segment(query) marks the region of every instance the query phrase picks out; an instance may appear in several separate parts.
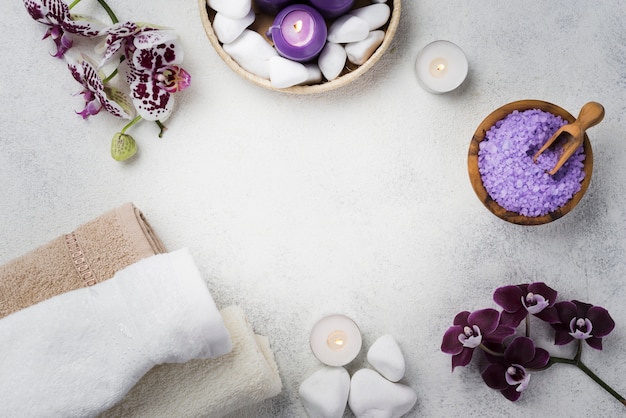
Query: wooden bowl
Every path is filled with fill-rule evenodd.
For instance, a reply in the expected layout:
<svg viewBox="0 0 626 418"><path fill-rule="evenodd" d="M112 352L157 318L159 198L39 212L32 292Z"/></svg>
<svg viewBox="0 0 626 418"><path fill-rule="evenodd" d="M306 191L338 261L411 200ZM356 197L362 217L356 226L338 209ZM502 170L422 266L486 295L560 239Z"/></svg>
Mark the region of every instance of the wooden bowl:
<svg viewBox="0 0 626 418"><path fill-rule="evenodd" d="M390 45L399 24L401 9L401 0L393 0L389 2L391 13L388 22L381 29L386 32L382 43L368 60L360 66L355 65L347 61L345 67L340 76L330 82L324 79L321 83L309 85L301 85L280 89L272 86L270 81L249 72L243 68L224 51L213 29L212 24L216 13L207 4L206 0L198 0L202 23L208 38L218 54L229 67L239 75L255 84L268 89L295 94L306 94L319 93L333 90L348 84L369 70L380 58ZM265 34L266 29L270 26L273 21L274 17L263 13L256 13L255 21L249 28L260 34L271 43ZM372 4L366 0L356 0L353 8L357 8Z"/></svg>
<svg viewBox="0 0 626 418"><path fill-rule="evenodd" d="M591 181L593 165L593 157L591 145L588 137L585 133L583 145L585 157L583 164L585 176L582 181L581 188L566 204L554 211L542 216L534 217L528 217L505 209L492 199L483 185L478 166L478 154L480 142L484 140L487 131L497 122L516 110L521 111L532 109L539 109L559 116L570 123L576 118L559 106L544 101L534 100L522 100L507 104L495 110L482 121L476 130L471 140L468 155L468 170L471 183L474 190L481 202L494 214L505 221L521 225L539 225L548 223L560 218L572 210L578 203L585 193Z"/></svg>

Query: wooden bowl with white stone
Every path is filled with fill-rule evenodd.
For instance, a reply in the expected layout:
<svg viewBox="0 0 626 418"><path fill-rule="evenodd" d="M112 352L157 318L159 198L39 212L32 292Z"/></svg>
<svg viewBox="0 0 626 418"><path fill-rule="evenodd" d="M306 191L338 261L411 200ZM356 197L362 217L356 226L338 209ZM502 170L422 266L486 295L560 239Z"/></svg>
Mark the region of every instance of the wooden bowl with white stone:
<svg viewBox="0 0 626 418"><path fill-rule="evenodd" d="M359 77L371 68L378 61L388 48L392 41L399 24L401 9L401 0L386 0L391 10L388 22L381 28L385 33L383 41L370 58L363 65L354 65L347 60L344 68L338 77L330 81L323 79L320 83L305 85L299 85L286 88L276 88L271 85L270 81L254 74L244 69L228 54L224 50L213 29L213 22L216 12L208 6L206 0L198 0L202 23L208 38L210 42L224 62L235 72L252 83L268 89L294 94L310 94L326 92L345 86ZM255 21L249 28L262 35L271 45L271 40L267 38L265 32L272 23L275 17L261 13L255 11L256 15ZM356 0L353 9L360 8L373 3L369 0Z"/></svg>

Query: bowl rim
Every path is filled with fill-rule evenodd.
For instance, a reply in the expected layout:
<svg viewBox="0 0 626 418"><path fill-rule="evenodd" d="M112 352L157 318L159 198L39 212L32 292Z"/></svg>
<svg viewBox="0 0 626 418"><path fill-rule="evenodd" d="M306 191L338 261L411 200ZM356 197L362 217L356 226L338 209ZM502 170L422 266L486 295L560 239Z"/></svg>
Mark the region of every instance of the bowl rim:
<svg viewBox="0 0 626 418"><path fill-rule="evenodd" d="M294 94L312 94L330 91L344 86L350 83L370 69L380 58L388 48L392 41L399 24L401 12L401 0L394 0L390 2L391 12L383 40L381 44L367 61L354 70L340 76L333 80L317 84L307 85L299 85L286 88L277 88L272 86L269 80L263 78L249 72L243 68L228 54L223 49L212 27L212 23L209 16L207 0L198 0L202 24L209 41L222 59L233 71L245 79L257 85L270 90Z"/></svg>
<svg viewBox="0 0 626 418"><path fill-rule="evenodd" d="M519 100L504 105L491 112L479 125L471 139L468 154L468 172L472 186L477 196L486 208L499 218L511 223L522 225L539 225L551 222L562 217L573 209L580 201L588 188L591 180L593 168L593 155L590 140L585 132L583 147L585 155L584 166L585 176L581 184L581 189L564 205L552 212L538 217L528 217L515 212L509 211L500 206L489 194L483 185L482 180L478 167L478 157L479 145L484 139L487 131L497 122L516 110L521 111L533 109L539 109L561 117L570 123L575 121L575 117L559 106L542 100Z"/></svg>

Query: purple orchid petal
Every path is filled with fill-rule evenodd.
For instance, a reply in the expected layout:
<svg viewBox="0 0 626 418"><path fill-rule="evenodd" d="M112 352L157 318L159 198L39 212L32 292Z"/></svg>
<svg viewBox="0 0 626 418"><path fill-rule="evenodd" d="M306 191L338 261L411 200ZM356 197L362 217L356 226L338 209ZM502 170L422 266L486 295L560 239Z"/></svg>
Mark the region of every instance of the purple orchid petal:
<svg viewBox="0 0 626 418"><path fill-rule="evenodd" d="M539 369L545 367L548 363L550 358L550 354L547 350L537 347L535 349L535 355L533 359L524 365L529 369Z"/></svg>
<svg viewBox="0 0 626 418"><path fill-rule="evenodd" d="M602 338L598 337L593 337L593 336L586 339L585 338L585 342L591 347L598 350L602 350L603 348L602 342Z"/></svg>
<svg viewBox="0 0 626 418"><path fill-rule="evenodd" d="M590 320L593 325L593 330L592 334L596 337L603 337L607 335L614 329L615 325L614 321L609 314L607 310L601 307L597 306L591 306L587 312L586 317Z"/></svg>
<svg viewBox="0 0 626 418"><path fill-rule="evenodd" d="M530 338L524 337L516 337L513 341L506 349L504 355L505 360L510 363L524 365L532 360L535 356L535 346L533 342Z"/></svg>
<svg viewBox="0 0 626 418"><path fill-rule="evenodd" d="M454 325L447 330L444 335L441 346L441 350L445 353L455 355L460 353L463 349L463 345L459 342L458 337L459 335L463 334L463 326L458 325Z"/></svg>
<svg viewBox="0 0 626 418"><path fill-rule="evenodd" d="M507 389L509 385L506 381L506 367L500 364L494 363L490 363L481 374L484 381L490 388L498 390L502 390Z"/></svg>
<svg viewBox="0 0 626 418"><path fill-rule="evenodd" d="M556 329L555 336L555 342L554 340L555 345L564 345L569 343L573 341L574 339L569 333L569 331L564 329Z"/></svg>
<svg viewBox="0 0 626 418"><path fill-rule="evenodd" d="M518 400L521 396L521 392L518 392L514 386L510 386L500 392L509 400L514 402Z"/></svg>
<svg viewBox="0 0 626 418"><path fill-rule="evenodd" d="M457 314L454 319L453 322L454 325L460 325L464 326L468 324L468 318L471 312L467 311L462 311Z"/></svg>
<svg viewBox="0 0 626 418"><path fill-rule="evenodd" d="M559 319L562 324L568 324L572 318L577 316L577 309L576 305L572 302L568 301L562 301L564 302L559 302L554 305L558 315Z"/></svg>
<svg viewBox="0 0 626 418"><path fill-rule="evenodd" d="M586 317L588 311L593 305L583 302L577 300L573 300L572 302L576 307L576 317L582 318Z"/></svg>
<svg viewBox="0 0 626 418"><path fill-rule="evenodd" d="M494 301L503 308L506 312L510 313L514 313L520 310L522 307L520 300L525 294L520 287L515 285L501 287L495 290L493 297Z"/></svg>
<svg viewBox="0 0 626 418"><path fill-rule="evenodd" d="M174 97L169 93L158 86L152 78L151 74L147 73L139 73L131 72L128 77L133 104L142 118L151 121L159 120L163 121L167 119L173 110L174 104Z"/></svg>
<svg viewBox="0 0 626 418"><path fill-rule="evenodd" d="M461 353L452 356L452 362L451 360L452 368L452 372L457 367L465 366L470 363L473 355L474 349L464 348Z"/></svg>
<svg viewBox="0 0 626 418"><path fill-rule="evenodd" d="M528 285L528 292L540 295L548 301L549 308L555 304L558 293L557 291L551 288L542 282L536 282Z"/></svg>
<svg viewBox="0 0 626 418"><path fill-rule="evenodd" d="M496 330L498 326L500 314L494 309L488 308L484 309L475 311L470 314L467 320L469 325L477 325L480 329L483 336L490 334Z"/></svg>
<svg viewBox="0 0 626 418"><path fill-rule="evenodd" d="M501 313L500 323L503 325L515 328L525 319L528 314L525 309L520 308L520 309L512 313L505 311ZM521 307L521 302L520 305Z"/></svg>
<svg viewBox="0 0 626 418"><path fill-rule="evenodd" d="M557 310L553 307L549 307L534 315L537 317L546 322L550 324L557 323L559 322L559 316Z"/></svg>
<svg viewBox="0 0 626 418"><path fill-rule="evenodd" d="M483 336L484 341L489 342L498 343L502 343L503 340L509 336L513 335L515 332L515 328L508 326L502 325L498 325L498 327L492 332Z"/></svg>
<svg viewBox="0 0 626 418"><path fill-rule="evenodd" d="M191 85L191 76L187 71L180 67L176 66L166 66L156 71L156 83L158 87L170 93L174 93L185 89Z"/></svg>

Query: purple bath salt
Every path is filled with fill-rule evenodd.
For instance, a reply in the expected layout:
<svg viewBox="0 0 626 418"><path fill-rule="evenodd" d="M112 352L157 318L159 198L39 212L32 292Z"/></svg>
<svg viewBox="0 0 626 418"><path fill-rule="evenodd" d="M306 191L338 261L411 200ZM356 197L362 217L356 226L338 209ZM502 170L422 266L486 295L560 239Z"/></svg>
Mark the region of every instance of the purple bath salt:
<svg viewBox="0 0 626 418"><path fill-rule="evenodd" d="M582 187L581 182L585 176L583 165L585 157L582 145L553 176L546 172L553 168L562 152L559 144L554 144L540 155L535 164L532 158L541 147L561 126L567 124L561 117L536 109L523 111L514 111L498 122L487 131L484 140L479 143L478 166L484 187L492 198L505 209L529 217L543 216L565 205Z"/></svg>

